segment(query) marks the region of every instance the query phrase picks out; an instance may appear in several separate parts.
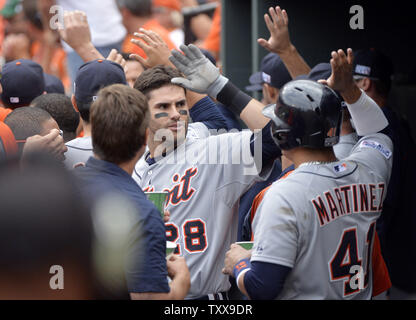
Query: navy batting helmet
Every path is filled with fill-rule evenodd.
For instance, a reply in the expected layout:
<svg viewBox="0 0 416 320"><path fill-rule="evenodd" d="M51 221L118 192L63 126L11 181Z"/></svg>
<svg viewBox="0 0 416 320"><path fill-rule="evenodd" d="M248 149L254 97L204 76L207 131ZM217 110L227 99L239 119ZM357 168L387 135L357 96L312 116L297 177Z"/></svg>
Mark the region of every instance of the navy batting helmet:
<svg viewBox="0 0 416 320"><path fill-rule="evenodd" d="M263 114L272 120L271 128L273 139L280 148L284 150L288 150L297 147L321 148L335 145L339 140L340 131L342 119L342 102L338 95L329 87L311 80L295 80L288 83L281 89L277 103L266 106L263 110Z"/></svg>

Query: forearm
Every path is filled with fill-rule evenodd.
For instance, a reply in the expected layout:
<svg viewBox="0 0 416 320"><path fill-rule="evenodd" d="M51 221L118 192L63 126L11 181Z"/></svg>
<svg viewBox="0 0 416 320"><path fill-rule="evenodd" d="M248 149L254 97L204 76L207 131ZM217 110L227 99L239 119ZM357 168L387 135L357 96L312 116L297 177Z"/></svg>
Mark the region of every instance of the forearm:
<svg viewBox="0 0 416 320"><path fill-rule="evenodd" d="M84 45L80 47L73 48L75 52L77 52L84 62L86 62L99 59L105 59L92 43L91 42L89 43Z"/></svg>
<svg viewBox="0 0 416 320"><path fill-rule="evenodd" d="M381 131L388 126L388 122L381 109L373 100L357 87L358 91L353 88L345 93L343 91L342 95L347 103L347 106L350 113L355 126L356 131L359 136L364 136L372 133L376 133Z"/></svg>
<svg viewBox="0 0 416 320"><path fill-rule="evenodd" d="M253 131L257 129L262 129L270 121L262 113L264 106L262 103L250 97L236 87L228 80L227 84L222 88L217 97L217 100L223 104L228 107L237 115L242 119L249 129Z"/></svg>
<svg viewBox="0 0 416 320"><path fill-rule="evenodd" d="M275 161L275 159L281 156L281 151L272 138L270 129L271 123L270 119L269 121L259 134L253 133L254 139L251 140L250 145L250 149L254 158L255 154L255 141L260 134L261 139L262 167L266 167Z"/></svg>
<svg viewBox="0 0 416 320"><path fill-rule="evenodd" d="M190 288L190 280L189 275L183 274L179 274L175 276L175 278L171 281L170 286L170 292L166 295L168 295L167 300L183 300L186 296Z"/></svg>
<svg viewBox="0 0 416 320"><path fill-rule="evenodd" d="M279 53L280 58L281 58L290 74L292 78L293 79L294 79L300 75L307 74L309 73L311 69L293 45L289 45L291 46L285 51Z"/></svg>
<svg viewBox="0 0 416 320"><path fill-rule="evenodd" d="M238 278L237 285L241 292L251 299L256 300L269 300L276 299L283 289L285 280L292 269L285 266L263 262L255 261L250 265L250 269L244 273L242 272Z"/></svg>

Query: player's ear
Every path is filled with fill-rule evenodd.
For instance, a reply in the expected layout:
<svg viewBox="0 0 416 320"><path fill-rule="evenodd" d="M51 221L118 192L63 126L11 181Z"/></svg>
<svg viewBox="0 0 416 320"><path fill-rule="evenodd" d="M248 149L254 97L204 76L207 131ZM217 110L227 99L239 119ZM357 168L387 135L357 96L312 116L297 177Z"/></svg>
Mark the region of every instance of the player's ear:
<svg viewBox="0 0 416 320"><path fill-rule="evenodd" d="M79 111L77 105L76 100L74 95L71 96L71 101L73 106L75 110L79 113Z"/></svg>

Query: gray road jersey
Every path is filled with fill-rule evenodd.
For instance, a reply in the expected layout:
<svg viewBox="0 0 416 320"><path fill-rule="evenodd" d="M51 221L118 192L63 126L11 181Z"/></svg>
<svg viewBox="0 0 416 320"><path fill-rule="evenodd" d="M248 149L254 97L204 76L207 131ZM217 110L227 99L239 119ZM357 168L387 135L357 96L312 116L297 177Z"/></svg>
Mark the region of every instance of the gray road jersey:
<svg viewBox="0 0 416 320"><path fill-rule="evenodd" d="M339 142L335 145L333 147L334 152L338 160L339 159L343 159L347 157L350 153L352 149L357 142L358 141L358 137L356 133L355 132L350 134L342 136L341 135Z"/></svg>
<svg viewBox="0 0 416 320"><path fill-rule="evenodd" d="M226 291L230 288L229 277L222 274L225 255L231 244L236 241L238 212L238 201L240 197L254 182L267 178L271 168L263 168L261 175L246 174L247 167L254 168L253 159L249 147L251 134L250 130L238 133L234 133L211 136L204 139L188 137L186 142L165 157L150 166L143 158L137 163L133 177L145 191L169 191L169 198L167 209L171 214L171 220L167 225L167 238L177 243L177 250L185 258L191 274L191 288L187 298L196 298L204 295ZM216 152L218 157L217 164L208 164L206 156L212 157ZM179 155L183 154L184 150L193 157L180 159ZM236 163L242 156L247 162ZM226 164L225 157L229 160Z"/></svg>
<svg viewBox="0 0 416 320"><path fill-rule="evenodd" d="M254 246L251 260L278 264L292 268L285 282L284 287L277 299L370 299L372 292L372 278L371 257L376 221L380 215L391 171L392 161L392 144L390 139L381 133L363 137L354 147L348 157L340 161L326 164L303 164L285 179L275 182L265 195L263 200L253 221L254 239Z"/></svg>
<svg viewBox="0 0 416 320"><path fill-rule="evenodd" d="M66 143L68 150L65 154L66 157L65 164L68 169L72 169L78 165L85 165L85 164L90 156L93 156L93 151L92 140L91 135L87 137L77 138ZM197 122L189 124L188 129L187 135L194 138L206 138L209 134L209 130L203 123Z"/></svg>
<svg viewBox="0 0 416 320"><path fill-rule="evenodd" d="M66 159L64 162L68 169L72 169L79 165L85 165L89 157L93 155L92 139L90 135L85 137L77 138L66 143L68 150L65 154Z"/></svg>

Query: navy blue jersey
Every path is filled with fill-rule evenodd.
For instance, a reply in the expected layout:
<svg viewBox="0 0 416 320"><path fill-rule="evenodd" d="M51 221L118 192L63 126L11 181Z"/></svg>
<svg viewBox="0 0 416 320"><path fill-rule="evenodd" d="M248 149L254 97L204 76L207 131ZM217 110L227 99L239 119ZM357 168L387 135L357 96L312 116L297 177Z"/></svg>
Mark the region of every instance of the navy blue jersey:
<svg viewBox="0 0 416 320"><path fill-rule="evenodd" d="M133 293L156 292L165 293L170 291L167 279L166 254L166 242L165 227L160 214L156 207L147 198L141 189L135 182L129 174L116 165L112 163L91 157L87 162L85 167L75 168L75 172L80 181L83 194L94 203L112 194L119 194L125 197L129 202L134 211L129 232L129 246L126 253L124 270L126 283L128 292Z"/></svg>

